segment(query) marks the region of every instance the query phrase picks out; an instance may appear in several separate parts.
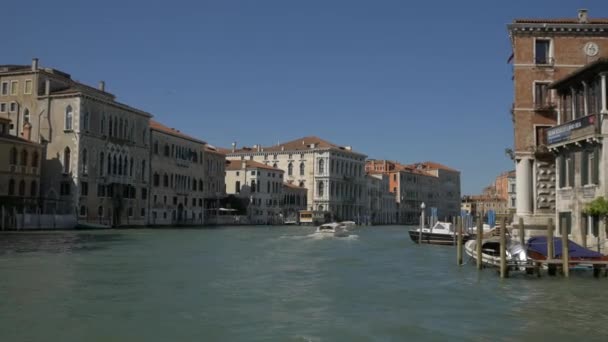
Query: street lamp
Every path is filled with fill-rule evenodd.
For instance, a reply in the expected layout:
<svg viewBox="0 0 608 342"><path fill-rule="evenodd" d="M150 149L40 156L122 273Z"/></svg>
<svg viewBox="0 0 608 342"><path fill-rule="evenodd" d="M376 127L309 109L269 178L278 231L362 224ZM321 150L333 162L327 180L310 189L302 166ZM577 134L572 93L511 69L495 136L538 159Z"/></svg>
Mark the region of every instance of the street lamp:
<svg viewBox="0 0 608 342"><path fill-rule="evenodd" d="M426 206L424 202L422 202L420 206L421 210L421 218L419 236L419 244L422 244L422 233L424 225L425 219L425 210Z"/></svg>

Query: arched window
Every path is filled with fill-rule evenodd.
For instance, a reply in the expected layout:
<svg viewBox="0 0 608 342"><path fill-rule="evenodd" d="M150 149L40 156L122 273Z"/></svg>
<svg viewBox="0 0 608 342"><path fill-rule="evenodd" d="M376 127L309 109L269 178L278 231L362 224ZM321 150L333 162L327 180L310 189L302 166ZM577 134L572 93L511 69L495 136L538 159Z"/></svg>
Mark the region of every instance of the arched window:
<svg viewBox="0 0 608 342"><path fill-rule="evenodd" d="M318 211L324 211L324 206L323 205L319 205L318 207Z"/></svg>
<svg viewBox="0 0 608 342"><path fill-rule="evenodd" d="M103 176L104 170L104 161L105 163L104 153L102 152L100 153L99 166L99 175L102 176Z"/></svg>
<svg viewBox="0 0 608 342"><path fill-rule="evenodd" d="M116 133L118 138L122 138L123 130L123 120L121 117L119 120L118 129Z"/></svg>
<svg viewBox="0 0 608 342"><path fill-rule="evenodd" d="M24 111L23 118L23 122L25 123L29 123L30 121L30 114L29 109L25 108Z"/></svg>
<svg viewBox="0 0 608 342"><path fill-rule="evenodd" d="M70 171L70 152L71 154L69 147L67 147L64 149L63 162L63 172L64 174L68 174Z"/></svg>
<svg viewBox="0 0 608 342"><path fill-rule="evenodd" d="M23 180L21 180L19 184L19 196L24 196L25 194L25 181Z"/></svg>
<svg viewBox="0 0 608 342"><path fill-rule="evenodd" d="M103 206L99 206L98 209L98 217L102 218L103 217L104 209L103 211Z"/></svg>
<svg viewBox="0 0 608 342"><path fill-rule="evenodd" d="M73 124L73 110L71 106L69 104L65 112L65 130L72 130Z"/></svg>
<svg viewBox="0 0 608 342"><path fill-rule="evenodd" d="M154 154L158 155L159 151L158 150L158 141L154 141L153 149L154 153Z"/></svg>
<svg viewBox="0 0 608 342"><path fill-rule="evenodd" d="M256 192L256 182L257 181L253 180L251 182L251 191L252 193Z"/></svg>
<svg viewBox="0 0 608 342"><path fill-rule="evenodd" d="M119 134L118 123L118 119L114 118L113 135L116 137L118 137L120 133Z"/></svg>
<svg viewBox="0 0 608 342"><path fill-rule="evenodd" d="M325 165L324 159L319 159L318 164L318 170L319 174L323 174L324 172L324 163Z"/></svg>
<svg viewBox="0 0 608 342"><path fill-rule="evenodd" d="M21 159L20 161L22 166L27 166L28 153L26 149L24 147L21 152Z"/></svg>
<svg viewBox="0 0 608 342"><path fill-rule="evenodd" d="M88 131L89 129L89 112L87 111L85 111L83 115L83 118L82 129Z"/></svg>
<svg viewBox="0 0 608 342"><path fill-rule="evenodd" d="M169 157L170 155L170 149L168 144L165 144L164 149L164 156Z"/></svg>
<svg viewBox="0 0 608 342"><path fill-rule="evenodd" d="M30 192L30 196L33 197L37 197L38 190L37 187L37 183L34 179L31 183Z"/></svg>
<svg viewBox="0 0 608 342"><path fill-rule="evenodd" d="M122 174L123 166L122 159L119 155L117 165L116 165L116 161L114 166L118 166L117 167L117 171L114 172L114 173L119 175Z"/></svg>
<svg viewBox="0 0 608 342"><path fill-rule="evenodd" d="M110 116L109 121L109 136L112 137L113 135L113 131L112 116Z"/></svg>
<svg viewBox="0 0 608 342"><path fill-rule="evenodd" d="M130 158L129 171L129 176L132 177L133 177L133 170L134 164L133 166L134 162L132 157Z"/></svg>
<svg viewBox="0 0 608 342"><path fill-rule="evenodd" d="M164 187L168 187L169 185L169 178L167 174L165 173L163 177L163 185Z"/></svg>
<svg viewBox="0 0 608 342"><path fill-rule="evenodd" d="M318 196L320 197L324 196L324 182L322 181L321 180L318 184Z"/></svg>
<svg viewBox="0 0 608 342"><path fill-rule="evenodd" d="M128 173L127 173L129 168L128 167L128 160L126 156L124 156L123 159L123 166L122 175L128 175Z"/></svg>
<svg viewBox="0 0 608 342"><path fill-rule="evenodd" d="M112 158L111 154L108 154L107 172L108 175L112 174Z"/></svg>
<svg viewBox="0 0 608 342"><path fill-rule="evenodd" d="M103 114L101 115L100 124L100 133L102 136L105 132L105 114Z"/></svg>
<svg viewBox="0 0 608 342"><path fill-rule="evenodd" d="M146 160L142 160L141 167L141 177L144 182L146 178Z"/></svg>
<svg viewBox="0 0 608 342"><path fill-rule="evenodd" d="M17 148L13 147L10 151L10 164L13 165L17 165L18 160L17 162L18 155Z"/></svg>
<svg viewBox="0 0 608 342"><path fill-rule="evenodd" d="M293 166L292 162L289 162L288 167L288 176L292 176L293 174Z"/></svg>
<svg viewBox="0 0 608 342"><path fill-rule="evenodd" d="M199 179L199 191L203 191L203 183L202 179Z"/></svg>
<svg viewBox="0 0 608 342"><path fill-rule="evenodd" d="M114 155L112 159L112 174L115 175L117 174L118 163L116 155Z"/></svg>
<svg viewBox="0 0 608 342"><path fill-rule="evenodd" d="M192 181L192 190L195 191L197 190L197 181L198 180L194 179Z"/></svg>
<svg viewBox="0 0 608 342"><path fill-rule="evenodd" d="M87 149L83 149L82 154L82 171L83 175L87 175L88 173L88 154Z"/></svg>
<svg viewBox="0 0 608 342"><path fill-rule="evenodd" d="M304 188L304 181L300 181L299 186L299 187Z"/></svg>
<svg viewBox="0 0 608 342"><path fill-rule="evenodd" d="M304 162L301 162L299 167L300 171L300 176L304 176L305 172L305 166Z"/></svg>
<svg viewBox="0 0 608 342"><path fill-rule="evenodd" d="M153 182L154 186L159 186L160 184L160 177L158 173L154 173L153 178Z"/></svg>
<svg viewBox="0 0 608 342"><path fill-rule="evenodd" d="M241 188L241 184L240 181L236 181L235 186L235 191L236 193L240 193Z"/></svg>
<svg viewBox="0 0 608 342"><path fill-rule="evenodd" d="M273 166L273 168L277 168L278 165L276 164L278 163L274 163Z"/></svg>
<svg viewBox="0 0 608 342"><path fill-rule="evenodd" d="M38 167L39 160L39 155L37 151L34 151L33 156L32 154L32 159L31 166L34 167Z"/></svg>
<svg viewBox="0 0 608 342"><path fill-rule="evenodd" d="M9 182L8 191L8 195L12 195L11 196L15 194L15 181L12 179L10 179Z"/></svg>

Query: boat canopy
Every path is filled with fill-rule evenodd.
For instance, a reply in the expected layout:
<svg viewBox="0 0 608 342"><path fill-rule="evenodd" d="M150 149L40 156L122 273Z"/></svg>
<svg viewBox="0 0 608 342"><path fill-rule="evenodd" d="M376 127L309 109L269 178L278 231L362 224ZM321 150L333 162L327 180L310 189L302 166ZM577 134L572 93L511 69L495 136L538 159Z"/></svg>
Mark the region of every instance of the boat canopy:
<svg viewBox="0 0 608 342"><path fill-rule="evenodd" d="M585 248L577 244L570 240L568 240L568 244L569 258L579 258L588 259L601 258L605 256L602 254ZM547 237L543 236L539 236L537 237L533 237L528 240L527 245L528 250L534 251L543 255L547 258L548 252L547 241ZM561 257L562 253L562 239L558 237L554 237L554 243L555 257Z"/></svg>

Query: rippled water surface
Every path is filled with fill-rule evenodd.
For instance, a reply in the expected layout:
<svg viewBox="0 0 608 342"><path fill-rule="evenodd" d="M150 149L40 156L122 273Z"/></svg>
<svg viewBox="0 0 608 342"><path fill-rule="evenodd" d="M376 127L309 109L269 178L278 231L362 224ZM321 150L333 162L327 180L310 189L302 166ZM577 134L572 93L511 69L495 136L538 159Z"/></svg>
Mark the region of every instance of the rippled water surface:
<svg viewBox="0 0 608 342"><path fill-rule="evenodd" d="M511 341L534 340L608 340L608 279L593 279L591 272L576 272L570 279L516 275L502 282L492 270L477 272L472 264L456 267L454 247L417 246L410 241L405 227L368 227L347 238L324 238L313 234L314 227L226 227L221 229L129 230L14 233L0 234L0 341L372 341L445 340Z"/></svg>

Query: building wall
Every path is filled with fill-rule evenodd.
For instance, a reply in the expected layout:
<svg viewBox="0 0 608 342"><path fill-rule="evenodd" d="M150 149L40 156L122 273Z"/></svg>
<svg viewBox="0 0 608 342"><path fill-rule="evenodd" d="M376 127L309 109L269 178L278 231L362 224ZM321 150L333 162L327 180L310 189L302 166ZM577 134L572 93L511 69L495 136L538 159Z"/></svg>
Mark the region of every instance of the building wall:
<svg viewBox="0 0 608 342"><path fill-rule="evenodd" d="M40 180L40 167L42 155L42 147L38 144L22 141L0 134L0 196L13 196L22 198L25 197L36 200L39 196ZM11 154L16 152L16 164L11 159ZM23 160L23 150L27 153L25 160ZM8 191L12 181L12 194ZM20 192L21 188L23 191L22 195ZM15 152L10 152L14 149Z"/></svg>
<svg viewBox="0 0 608 342"><path fill-rule="evenodd" d="M150 225L163 225L182 224L199 225L204 223L204 207L203 203L205 183L205 168L203 155L205 148L205 144L151 128L150 132L151 144L151 178L150 221ZM165 174L168 181L165 185Z"/></svg>
<svg viewBox="0 0 608 342"><path fill-rule="evenodd" d="M281 201L280 206L282 210L283 220L293 220L295 221L299 220L299 212L302 210L306 210L307 206L307 196L308 190L305 188L301 188L291 185L284 183L283 186L283 197Z"/></svg>
<svg viewBox="0 0 608 342"><path fill-rule="evenodd" d="M308 189L307 197L308 201L307 206L309 210L322 211L329 211L335 219L346 220L355 220L357 215L361 215L365 205L363 195L365 184L364 172L365 156L347 151L337 151L333 149L310 148L309 150L263 152L259 151L229 153L227 158L233 160L243 159L256 161L271 166L275 166L285 172L285 181ZM319 168L320 159L324 165L322 172ZM289 166L290 162L293 168L290 176L289 172ZM304 172L300 174L300 165L303 165Z"/></svg>
<svg viewBox="0 0 608 342"><path fill-rule="evenodd" d="M217 151L213 148L207 147L203 155L204 161L204 172L205 176L204 181L203 203L205 210L206 223L213 223L217 222L218 208L219 210L220 200L226 196L226 185L225 181L226 155Z"/></svg>

